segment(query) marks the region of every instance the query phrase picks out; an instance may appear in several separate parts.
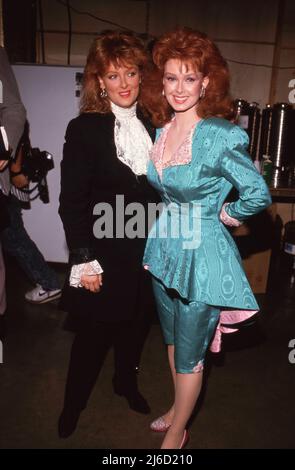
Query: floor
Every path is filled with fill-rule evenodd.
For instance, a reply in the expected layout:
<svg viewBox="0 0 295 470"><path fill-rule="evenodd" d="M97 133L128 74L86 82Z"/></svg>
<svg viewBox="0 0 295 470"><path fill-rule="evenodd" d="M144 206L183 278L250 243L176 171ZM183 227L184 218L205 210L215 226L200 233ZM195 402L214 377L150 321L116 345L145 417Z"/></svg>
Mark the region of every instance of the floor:
<svg viewBox="0 0 295 470"><path fill-rule="evenodd" d="M160 327L155 318L144 348L139 379L140 388L152 408L151 416L141 415L130 410L125 399L113 394L111 384L113 369L112 353L109 354L87 408L82 414L76 431L69 439L62 440L57 437L56 424L61 408L67 365L73 334L62 329L65 314L57 309L56 301L37 307L24 302L24 294L31 286L13 260L7 259L8 316L8 330L3 346L3 362L0 366L0 448L13 449L41 448L130 449L159 449L163 436L149 431L150 421L163 413L171 402L172 388ZM225 338L222 356L209 356L203 391L190 426L190 439L187 449L295 448L294 424L295 420L295 364L288 360L293 357L288 343L295 337L295 284L292 285L290 265L282 263L272 269L267 295L257 296L261 311L259 322ZM55 266L62 281L65 275L65 266Z"/></svg>

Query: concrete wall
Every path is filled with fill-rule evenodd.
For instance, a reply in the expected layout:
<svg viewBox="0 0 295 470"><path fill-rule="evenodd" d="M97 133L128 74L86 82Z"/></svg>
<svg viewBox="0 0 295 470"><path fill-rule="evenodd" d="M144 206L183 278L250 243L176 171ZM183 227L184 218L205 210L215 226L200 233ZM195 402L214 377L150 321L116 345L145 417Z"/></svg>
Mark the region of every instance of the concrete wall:
<svg viewBox="0 0 295 470"><path fill-rule="evenodd" d="M150 0L148 9L147 2L139 0L110 0L106 1L86 0L71 0L72 8L80 10L121 25L140 33L148 33L156 36L177 26L189 26L204 31L217 42L224 56L228 59L232 77L232 93L235 98L240 97L250 101L256 101L263 107L269 100L272 72L272 65L276 35L276 27L279 8L282 4L279 0L248 0L247 2L239 0L205 0ZM47 64L67 64L68 19L66 7L50 0L43 0L44 29L51 32L45 33L45 57ZM295 3L291 0L285 0L285 14L283 19L282 46L279 65L294 68L278 70L274 102L288 100L290 80L295 77ZM116 27L85 15L72 11L72 35L71 65L84 65L89 45L93 37L103 29ZM231 61L255 64L254 65L240 64ZM39 61L41 56L39 42Z"/></svg>

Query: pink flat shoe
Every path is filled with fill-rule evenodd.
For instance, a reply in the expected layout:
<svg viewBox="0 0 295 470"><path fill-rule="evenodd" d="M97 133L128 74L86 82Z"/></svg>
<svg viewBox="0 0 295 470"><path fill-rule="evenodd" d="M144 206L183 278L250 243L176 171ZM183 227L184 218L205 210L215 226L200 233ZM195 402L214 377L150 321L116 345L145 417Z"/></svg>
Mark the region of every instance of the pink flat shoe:
<svg viewBox="0 0 295 470"><path fill-rule="evenodd" d="M170 428L171 424L166 423L163 417L162 416L154 420L150 425L150 429L155 432L168 432L166 431Z"/></svg>
<svg viewBox="0 0 295 470"><path fill-rule="evenodd" d="M189 435L187 430L185 428L183 438L179 449L183 449L187 444L189 440Z"/></svg>

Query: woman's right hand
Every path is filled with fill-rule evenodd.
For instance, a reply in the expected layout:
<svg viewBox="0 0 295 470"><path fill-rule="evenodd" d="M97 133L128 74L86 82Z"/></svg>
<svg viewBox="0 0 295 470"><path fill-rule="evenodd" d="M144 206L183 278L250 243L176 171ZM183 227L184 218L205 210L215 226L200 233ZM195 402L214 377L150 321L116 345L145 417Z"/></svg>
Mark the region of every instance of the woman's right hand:
<svg viewBox="0 0 295 470"><path fill-rule="evenodd" d="M102 282L102 274L94 275L90 275L82 274L80 284L86 289L91 291L91 292L95 293L100 291L103 283Z"/></svg>

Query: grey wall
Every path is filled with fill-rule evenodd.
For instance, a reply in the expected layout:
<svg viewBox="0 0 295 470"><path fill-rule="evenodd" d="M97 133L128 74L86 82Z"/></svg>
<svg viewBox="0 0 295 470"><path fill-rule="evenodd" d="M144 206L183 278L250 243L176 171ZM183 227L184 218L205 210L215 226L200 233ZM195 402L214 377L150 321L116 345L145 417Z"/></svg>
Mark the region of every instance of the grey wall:
<svg viewBox="0 0 295 470"><path fill-rule="evenodd" d="M26 229L44 256L46 260L56 262L67 262L68 254L63 228L58 213L60 186L60 161L61 163L65 131L68 123L78 112L78 103L75 93L77 87L75 77L77 72L82 72L82 68L74 67L31 65L17 65L13 67L22 98L27 111L27 117L30 124L30 135L31 145L47 151L53 155L54 161L54 169L49 171L47 178L50 203L45 204L38 198L31 203L31 210L23 210L23 217Z"/></svg>
<svg viewBox="0 0 295 470"><path fill-rule="evenodd" d="M263 107L269 100L276 29L279 6L283 4L278 0L248 0L247 2L239 0L201 0L151 0L147 20L147 2L135 0L110 0L106 1L86 0L71 0L71 5L75 8L95 15L134 30L140 33L145 33L147 28L150 34L156 36L177 26L189 26L204 31L217 42L224 56L228 59L232 77L232 93L234 97L241 97L250 101L257 101ZM57 2L50 0L43 0L44 29L51 32L45 33L45 42L46 62L52 64L67 64L67 34L68 24L66 8ZM286 0L279 65L286 67L290 65L294 69L279 70L276 81L274 101L287 101L289 90L288 85L290 80L295 77L295 1ZM71 65L84 65L89 44L97 32L112 26L84 15L72 12L72 27L73 31L71 61ZM243 65L232 62L230 60L258 65ZM40 42L38 56L41 61Z"/></svg>

